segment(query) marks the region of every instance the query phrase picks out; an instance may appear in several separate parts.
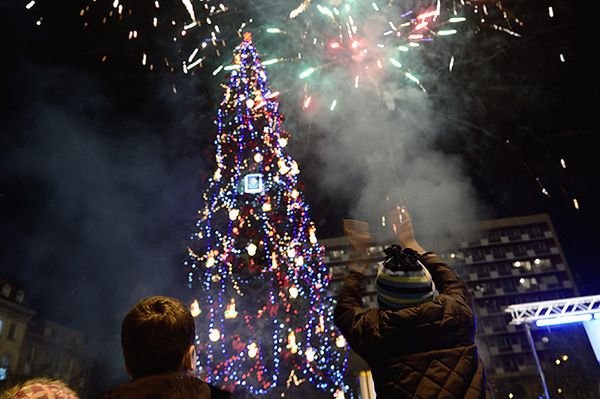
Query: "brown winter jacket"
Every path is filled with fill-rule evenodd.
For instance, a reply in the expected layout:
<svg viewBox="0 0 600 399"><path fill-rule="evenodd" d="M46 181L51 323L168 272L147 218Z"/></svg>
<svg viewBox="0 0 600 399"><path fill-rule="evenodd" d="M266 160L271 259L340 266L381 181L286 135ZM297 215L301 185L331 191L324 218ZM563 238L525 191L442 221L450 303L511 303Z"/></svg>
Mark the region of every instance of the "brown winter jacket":
<svg viewBox="0 0 600 399"><path fill-rule="evenodd" d="M230 393L217 388L197 378L181 375L174 373L167 373L163 374L147 376L131 380L130 382L123 384L99 396L97 399L226 399L230 397Z"/></svg>
<svg viewBox="0 0 600 399"><path fill-rule="evenodd" d="M366 278L360 273L352 272L347 276L338 299L333 320L354 351L364 358L371 368L378 399L412 398L417 399L476 399L492 398L486 384L484 368L474 342L475 320L470 295L463 281L433 253L425 253L422 259L430 273L440 294L434 301L401 310L364 309L361 304L361 295Z"/></svg>

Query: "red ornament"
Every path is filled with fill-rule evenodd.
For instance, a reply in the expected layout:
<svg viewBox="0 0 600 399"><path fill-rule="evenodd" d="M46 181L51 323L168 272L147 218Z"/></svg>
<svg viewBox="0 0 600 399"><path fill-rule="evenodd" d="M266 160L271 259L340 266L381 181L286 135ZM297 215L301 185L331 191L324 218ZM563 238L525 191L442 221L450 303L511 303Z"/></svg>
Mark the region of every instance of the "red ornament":
<svg viewBox="0 0 600 399"><path fill-rule="evenodd" d="M244 350L246 346L246 343L241 341L239 338L232 341L232 347L236 352L240 352Z"/></svg>
<svg viewBox="0 0 600 399"><path fill-rule="evenodd" d="M273 317L277 316L279 307L279 305L280 304L277 303L273 304L268 307L268 311L270 316Z"/></svg>

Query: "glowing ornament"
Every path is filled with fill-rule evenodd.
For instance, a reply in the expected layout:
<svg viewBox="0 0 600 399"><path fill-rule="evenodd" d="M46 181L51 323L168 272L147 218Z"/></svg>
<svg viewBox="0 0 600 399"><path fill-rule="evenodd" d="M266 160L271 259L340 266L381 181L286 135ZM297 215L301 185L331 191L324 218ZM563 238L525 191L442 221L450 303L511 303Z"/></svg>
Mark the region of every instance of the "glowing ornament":
<svg viewBox="0 0 600 399"><path fill-rule="evenodd" d="M346 346L346 342L345 338L341 335L340 335L336 338L335 343L335 344L338 348L342 348Z"/></svg>
<svg viewBox="0 0 600 399"><path fill-rule="evenodd" d="M277 257L275 253L273 252L271 255L271 270L273 270L277 269L278 265L277 261Z"/></svg>
<svg viewBox="0 0 600 399"><path fill-rule="evenodd" d="M339 389L335 391L334 396L335 399L345 399L345 394L343 390Z"/></svg>
<svg viewBox="0 0 600 399"><path fill-rule="evenodd" d="M212 342L216 342L221 338L221 334L219 330L214 328L209 330L209 340Z"/></svg>
<svg viewBox="0 0 600 399"><path fill-rule="evenodd" d="M264 212L268 212L271 211L272 207L270 203L268 202L267 202L263 204L262 209Z"/></svg>
<svg viewBox="0 0 600 399"><path fill-rule="evenodd" d="M317 243L317 241L315 229L316 228L312 227L309 230L309 239L310 241L313 245Z"/></svg>
<svg viewBox="0 0 600 399"><path fill-rule="evenodd" d="M277 163L279 170L280 174L284 175L288 173L290 170L290 168L288 167L283 159L280 159Z"/></svg>
<svg viewBox="0 0 600 399"><path fill-rule="evenodd" d="M255 255L257 250L257 246L253 243L250 243L247 247L247 251L250 256L254 256Z"/></svg>
<svg viewBox="0 0 600 399"><path fill-rule="evenodd" d="M263 158L262 154L258 153L257 152L254 156L254 158L255 162L259 163L262 162Z"/></svg>
<svg viewBox="0 0 600 399"><path fill-rule="evenodd" d="M229 219L232 221L236 220L238 218L239 214L239 210L234 208L229 211Z"/></svg>
<svg viewBox="0 0 600 399"><path fill-rule="evenodd" d="M321 315L320 314L319 323L316 329L316 333L321 333L325 331L324 321L324 317Z"/></svg>
<svg viewBox="0 0 600 399"><path fill-rule="evenodd" d="M200 315L201 314L201 310L199 305L198 300L194 300L190 306L190 312L194 318Z"/></svg>
<svg viewBox="0 0 600 399"><path fill-rule="evenodd" d="M262 96L262 95L258 89L255 93L255 103L254 110L257 110L261 108L266 105L266 100L265 102Z"/></svg>
<svg viewBox="0 0 600 399"><path fill-rule="evenodd" d="M256 344L257 343L252 343L247 346L248 354L249 357L252 358L256 357L256 356L258 352L258 348Z"/></svg>
<svg viewBox="0 0 600 399"><path fill-rule="evenodd" d="M288 140L285 138L279 138L278 140L278 144L282 147L284 147L288 144Z"/></svg>
<svg viewBox="0 0 600 399"><path fill-rule="evenodd" d="M289 293L291 298L294 299L298 297L298 294L299 292L296 286L294 285L292 285L289 289Z"/></svg>
<svg viewBox="0 0 600 399"><path fill-rule="evenodd" d="M308 362L312 362L314 360L315 356L315 352L313 348L312 347L308 347L305 352L306 358Z"/></svg>
<svg viewBox="0 0 600 399"><path fill-rule="evenodd" d="M286 346L286 348L290 350L293 354L297 353L298 349L298 346L296 342L296 337L294 332L292 331L291 331L288 336L288 342Z"/></svg>
<svg viewBox="0 0 600 399"><path fill-rule="evenodd" d="M295 264L300 267L304 265L304 257L302 256L298 256L295 260Z"/></svg>
<svg viewBox="0 0 600 399"><path fill-rule="evenodd" d="M212 255L208 257L205 264L207 268L210 268L215 265L215 260L213 256Z"/></svg>
<svg viewBox="0 0 600 399"><path fill-rule="evenodd" d="M294 258L296 256L296 252L295 248L292 247L287 250L287 256L290 258Z"/></svg>
<svg viewBox="0 0 600 399"><path fill-rule="evenodd" d="M221 172L220 169L217 169L214 174L213 177L213 179L217 181L220 180L221 176Z"/></svg>
<svg viewBox="0 0 600 399"><path fill-rule="evenodd" d="M231 303L227 305L226 310L224 314L225 319L232 319L237 317L238 313L236 309L235 299L232 298L230 302Z"/></svg>
<svg viewBox="0 0 600 399"><path fill-rule="evenodd" d="M293 175L297 175L299 172L299 170L298 165L296 161L292 161L291 169L290 173Z"/></svg>
<svg viewBox="0 0 600 399"><path fill-rule="evenodd" d="M255 103L252 99L248 99L247 101L246 99L246 104L248 108L253 108L253 107Z"/></svg>
<svg viewBox="0 0 600 399"><path fill-rule="evenodd" d="M295 188L291 193L291 197L294 199L298 198L299 194L299 193Z"/></svg>

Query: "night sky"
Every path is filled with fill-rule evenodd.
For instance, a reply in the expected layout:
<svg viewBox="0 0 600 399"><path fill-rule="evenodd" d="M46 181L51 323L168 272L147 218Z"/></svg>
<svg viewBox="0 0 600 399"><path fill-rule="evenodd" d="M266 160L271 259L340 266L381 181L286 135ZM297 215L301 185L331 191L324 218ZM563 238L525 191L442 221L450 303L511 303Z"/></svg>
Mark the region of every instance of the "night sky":
<svg viewBox="0 0 600 399"><path fill-rule="evenodd" d="M125 311L144 295L163 294L184 297L186 278L182 264L203 188L214 167L214 115L222 94L209 69L192 77L144 70L132 44L122 39L125 26L119 32L94 26L84 29L79 13L85 1L41 2L28 12L23 1L7 0L0 5L2 37L2 110L0 118L0 277L25 289L29 305L42 316L84 332L98 362L93 392L125 378L120 362L119 323ZM579 0L567 2L505 2L524 22L521 39L482 34L462 43L470 61L456 75L428 81L432 101L443 116L439 134L430 143L438 152L459 160L487 217L506 217L549 212L581 294L597 294L600 277L596 260L599 214L596 108L600 101L597 52L600 42L596 29L600 19L590 1ZM333 190L322 185L329 163L312 152L327 136L327 130L311 127L306 118L297 117L297 96L284 92L280 99L292 137L289 150L299 163L306 196L321 238L341 235L341 220L351 215L355 202L356 180L349 176L337 176ZM158 36L148 47L166 47ZM535 178L539 177L551 196L545 196ZM549 19L547 5L553 5L556 18ZM109 53L109 62L100 63L101 55ZM45 18L39 27L34 23L40 15ZM563 53L567 62L560 63L559 54ZM573 207L573 198L577 199L580 209ZM170 92L175 82L178 94Z"/></svg>

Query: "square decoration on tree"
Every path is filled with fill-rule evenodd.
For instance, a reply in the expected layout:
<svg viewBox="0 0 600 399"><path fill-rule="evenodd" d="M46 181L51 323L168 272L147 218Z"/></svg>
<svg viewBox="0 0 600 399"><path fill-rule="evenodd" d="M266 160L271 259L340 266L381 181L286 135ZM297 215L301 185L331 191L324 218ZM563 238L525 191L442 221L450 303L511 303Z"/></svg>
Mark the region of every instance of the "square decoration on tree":
<svg viewBox="0 0 600 399"><path fill-rule="evenodd" d="M263 178L262 174L257 173L255 174L249 174L244 177L244 193L255 194L261 193L264 191Z"/></svg>

